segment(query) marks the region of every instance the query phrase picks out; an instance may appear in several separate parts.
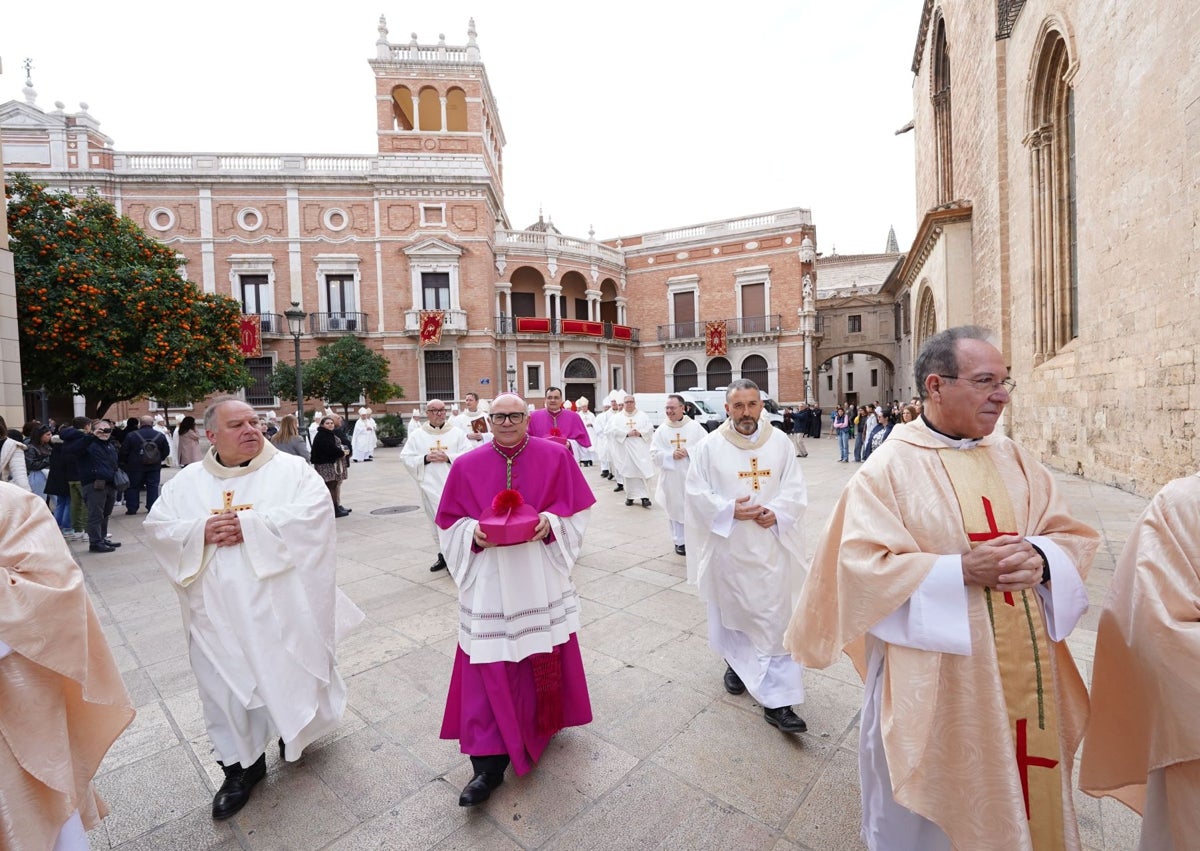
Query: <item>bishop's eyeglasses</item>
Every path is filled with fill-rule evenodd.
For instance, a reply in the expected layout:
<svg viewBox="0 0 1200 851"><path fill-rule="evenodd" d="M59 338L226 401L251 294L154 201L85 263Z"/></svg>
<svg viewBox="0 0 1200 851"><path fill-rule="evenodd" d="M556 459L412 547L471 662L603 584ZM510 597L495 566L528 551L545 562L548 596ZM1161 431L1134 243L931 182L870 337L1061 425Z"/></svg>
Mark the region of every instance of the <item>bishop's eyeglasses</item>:
<svg viewBox="0 0 1200 851"><path fill-rule="evenodd" d="M969 378L938 374L940 378L947 380L961 380L973 385L975 389L989 394L1003 389L1007 393L1011 394L1015 391L1017 384L1013 379L1007 377L999 380L995 380L991 378Z"/></svg>
<svg viewBox="0 0 1200 851"><path fill-rule="evenodd" d="M514 424L519 424L525 420L527 413L522 411L508 413L493 413L489 414L489 419L492 425L500 425L506 422L510 422Z"/></svg>

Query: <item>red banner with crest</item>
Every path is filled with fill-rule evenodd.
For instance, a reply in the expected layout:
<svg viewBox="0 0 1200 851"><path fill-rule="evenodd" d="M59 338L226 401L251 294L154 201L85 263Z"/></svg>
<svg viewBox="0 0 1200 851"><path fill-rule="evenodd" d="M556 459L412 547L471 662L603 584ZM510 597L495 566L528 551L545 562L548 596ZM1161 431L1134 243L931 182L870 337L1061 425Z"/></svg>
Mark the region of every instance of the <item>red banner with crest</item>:
<svg viewBox="0 0 1200 851"><path fill-rule="evenodd" d="M727 345L726 324L724 320L706 321L705 330L705 348L706 356L723 356L727 354Z"/></svg>
<svg viewBox="0 0 1200 851"><path fill-rule="evenodd" d="M260 315L242 315L239 321L239 349L243 356L249 358L262 356L262 340L261 336L262 320Z"/></svg>
<svg viewBox="0 0 1200 851"><path fill-rule="evenodd" d="M444 310L422 310L419 315L419 341L422 346L440 343L442 329L444 321Z"/></svg>

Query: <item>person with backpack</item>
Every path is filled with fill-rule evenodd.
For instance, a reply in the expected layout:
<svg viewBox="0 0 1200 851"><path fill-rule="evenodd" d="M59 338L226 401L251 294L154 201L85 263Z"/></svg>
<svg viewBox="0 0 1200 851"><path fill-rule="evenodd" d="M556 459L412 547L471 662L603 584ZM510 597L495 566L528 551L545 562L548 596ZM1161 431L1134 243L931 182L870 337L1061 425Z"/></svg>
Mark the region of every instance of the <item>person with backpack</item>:
<svg viewBox="0 0 1200 851"><path fill-rule="evenodd" d="M153 416L142 416L139 421L139 428L127 432L120 448L120 462L129 477L129 485L124 494L127 515L137 514L140 506L140 489L144 486L146 490L146 506L148 512L158 498L160 485L162 464L169 454L170 448L167 438L154 428Z"/></svg>

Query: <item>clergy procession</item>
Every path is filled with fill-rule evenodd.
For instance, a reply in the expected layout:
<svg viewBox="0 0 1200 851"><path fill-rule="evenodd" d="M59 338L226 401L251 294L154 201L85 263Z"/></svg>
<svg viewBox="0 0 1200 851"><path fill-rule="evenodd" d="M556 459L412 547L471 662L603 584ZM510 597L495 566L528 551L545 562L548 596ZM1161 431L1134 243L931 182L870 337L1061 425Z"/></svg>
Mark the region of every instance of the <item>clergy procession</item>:
<svg viewBox="0 0 1200 851"><path fill-rule="evenodd" d="M1190 718L1200 696L1187 672L1200 661L1200 476L1173 482L1152 501L1128 538L1101 611L1089 693L1070 637L1089 612L1087 578L1102 538L1069 507L1060 479L998 428L1015 387L987 329L963 325L928 337L913 363L922 403L918 418L894 427L863 464L845 473L827 505L812 496L837 462L768 422L759 386L741 378L724 387L726 419L711 433L686 415L683 395L668 396L657 428L634 396L616 389L596 406L550 386L539 409L512 391L485 401L470 392L456 415L441 398L427 399L398 457L417 495L436 559L416 588L454 601L455 620L440 616L435 628L455 635L412 680L371 680L375 701L406 694L402 734L424 753L442 739L460 755L438 776L459 778L458 805L475 820L516 807L541 761L559 789L593 782L563 762L597 759L579 750L580 728L597 729L597 742L624 742L635 728L636 752L676 754L687 727L657 739L663 716L702 696L722 720L705 734L725 768L696 769L699 787L718 797L743 765L749 780L769 766L806 766L829 734L825 705L847 681L826 676L847 658L857 691L842 749L856 759L860 800L851 814L860 843L873 851L1042 851L1091 848L1075 790L1116 799L1141 816L1141 851L1200 848L1200 736ZM334 524L346 511L313 465L266 440L251 406L230 396L213 401L203 416L209 451L166 481L140 531L163 579L177 597L188 681L196 686L201 747L220 771L210 806L212 824L262 815L251 800L258 784L281 788L359 726L374 730L373 715L352 709L363 668L360 649L383 640L381 601L344 582L348 554L370 540ZM76 563L35 498L0 483L5 529L0 629L0 848L81 849L108 811L96 788L103 758L134 719L134 707ZM643 695L611 700L612 677L632 667L599 642L643 641L631 613L648 606L640 597L615 606L594 602L593 587L659 580L696 611L689 621L710 655L691 653L672 702L643 708ZM625 521L595 519L631 507L671 545L623 574L600 569ZM378 461L373 412L363 407L351 441L353 461ZM728 847L733 837L678 840L656 833L646 847ZM753 760L720 748L729 735L758 742ZM379 829L348 847L391 847ZM758 732L736 730L747 707L758 716ZM819 837L795 836L808 847L852 846ZM404 558L422 558L426 544L407 541ZM338 777L355 774L354 756L342 755Z"/></svg>

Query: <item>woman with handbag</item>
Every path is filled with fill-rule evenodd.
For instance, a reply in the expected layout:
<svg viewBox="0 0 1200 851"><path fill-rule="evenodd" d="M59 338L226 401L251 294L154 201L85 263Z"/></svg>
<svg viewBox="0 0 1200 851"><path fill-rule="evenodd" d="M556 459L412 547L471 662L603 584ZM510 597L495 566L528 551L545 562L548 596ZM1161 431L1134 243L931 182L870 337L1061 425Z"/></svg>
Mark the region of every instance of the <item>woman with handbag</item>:
<svg viewBox="0 0 1200 851"><path fill-rule="evenodd" d="M325 483L330 493L336 517L345 517L351 512L340 505L340 483L347 477L346 452L334 430L336 423L333 417L325 416L320 420L320 424L312 440L311 459L315 469Z"/></svg>

